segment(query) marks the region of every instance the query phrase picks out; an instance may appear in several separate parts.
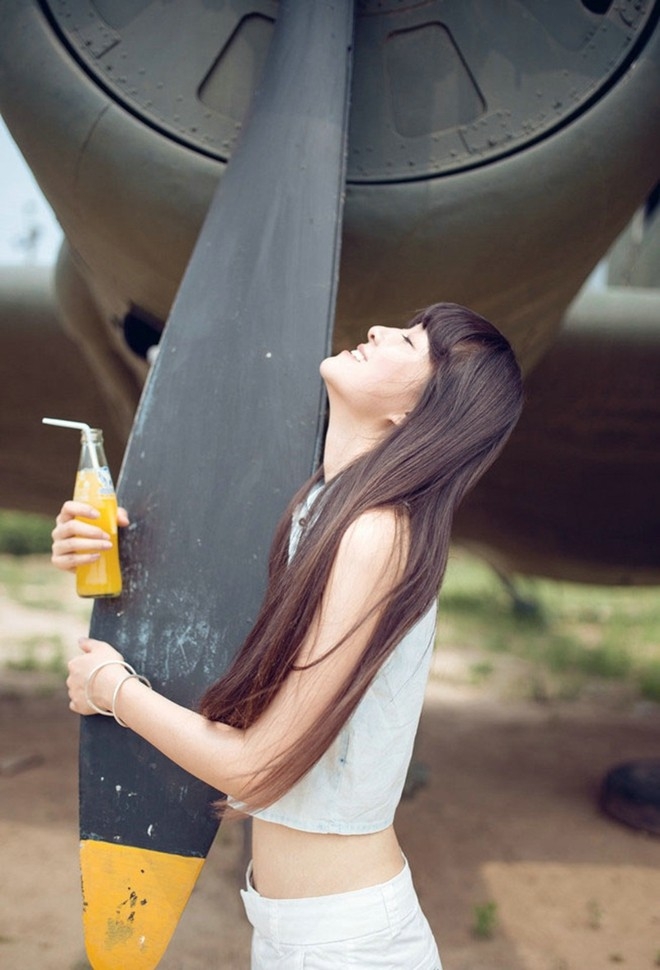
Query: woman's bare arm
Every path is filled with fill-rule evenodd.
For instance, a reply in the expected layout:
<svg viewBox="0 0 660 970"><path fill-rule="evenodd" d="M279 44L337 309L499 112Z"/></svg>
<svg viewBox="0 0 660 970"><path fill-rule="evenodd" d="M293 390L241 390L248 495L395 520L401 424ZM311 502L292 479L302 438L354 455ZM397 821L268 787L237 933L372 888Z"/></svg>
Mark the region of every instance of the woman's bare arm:
<svg viewBox="0 0 660 970"><path fill-rule="evenodd" d="M302 742L311 725L321 715L358 662L377 621L379 604L398 580L403 567L394 513L386 509L364 514L349 527L340 544L324 596L322 609L302 648L296 665L305 665L322 657L364 618L368 617L337 651L311 668L292 672L264 714L245 731L211 721L156 694L136 680L127 680L121 688L115 710L127 725L187 771L239 800L248 797L252 780L293 744ZM104 660L120 658L115 649L101 641L83 641L83 654L71 661L68 684L72 710L84 715L94 713L85 700L84 685L89 672ZM110 708L117 683L127 675L118 664L101 668L93 683L93 700L102 708Z"/></svg>

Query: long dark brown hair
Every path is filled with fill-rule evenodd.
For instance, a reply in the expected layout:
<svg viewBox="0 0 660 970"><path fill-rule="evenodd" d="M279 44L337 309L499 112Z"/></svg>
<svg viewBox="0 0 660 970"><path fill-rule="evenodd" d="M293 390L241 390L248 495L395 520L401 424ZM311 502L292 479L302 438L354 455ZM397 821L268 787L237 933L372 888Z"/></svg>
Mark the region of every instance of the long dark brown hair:
<svg viewBox="0 0 660 970"><path fill-rule="evenodd" d="M260 717L295 666L298 655L318 610L340 542L348 526L368 509L390 508L407 527L398 531L405 563L399 582L380 605L379 618L357 666L306 735L304 744L294 745L250 783L247 801L251 810L270 804L292 787L323 755L357 706L385 660L437 595L447 563L453 514L459 502L497 456L518 419L522 403L522 382L516 359L506 339L489 322L469 309L450 303L438 303L418 313L407 326L422 325L427 332L433 372L412 412L382 440L332 479L314 505L314 512L290 562L289 541L292 517L313 484L323 480L322 467L295 495L278 525L271 550L268 587L257 620L228 672L205 692L199 709L207 718L245 729Z"/></svg>

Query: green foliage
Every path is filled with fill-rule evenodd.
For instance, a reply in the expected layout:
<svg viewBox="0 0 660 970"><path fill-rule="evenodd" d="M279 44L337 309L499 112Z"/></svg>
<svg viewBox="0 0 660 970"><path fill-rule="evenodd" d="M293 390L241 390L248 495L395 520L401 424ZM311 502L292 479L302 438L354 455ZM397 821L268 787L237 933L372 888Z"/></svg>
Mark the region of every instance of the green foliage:
<svg viewBox="0 0 660 970"><path fill-rule="evenodd" d="M472 683L477 684L483 683L489 679L495 670L493 664L488 661L474 663L470 667L470 679Z"/></svg>
<svg viewBox="0 0 660 970"><path fill-rule="evenodd" d="M8 660L6 665L8 669L24 672L42 672L51 673L65 677L68 669L65 657L65 649L61 637L56 635L48 637L30 637L24 639L18 644L22 651L20 658L13 660Z"/></svg>
<svg viewBox="0 0 660 970"><path fill-rule="evenodd" d="M46 555L23 556L0 555L0 591L16 603L27 608L52 612L66 612L72 609L71 599L62 593L64 589L72 590L71 578L54 569ZM80 612L84 611L88 600L79 600Z"/></svg>
<svg viewBox="0 0 660 970"><path fill-rule="evenodd" d="M14 556L20 556L49 553L51 546L51 534L54 524L50 518L34 514L0 510L0 554L6 554Z"/></svg>
<svg viewBox="0 0 660 970"><path fill-rule="evenodd" d="M473 909L473 918L472 931L475 937L482 939L490 939L494 934L497 924L497 905L492 900L482 904L476 904Z"/></svg>
<svg viewBox="0 0 660 970"><path fill-rule="evenodd" d="M602 907L598 901L594 899L590 899L587 903L588 925L593 929L600 929L602 925L603 913Z"/></svg>
<svg viewBox="0 0 660 970"><path fill-rule="evenodd" d="M625 683L636 693L652 701L660 701L660 599L656 588L638 587L601 587L538 579L502 578L485 564L455 549L452 554L440 599L439 643L488 653L513 655L528 666L527 695L541 701L557 698L566 700L578 698L588 681L615 681ZM486 656L473 660L468 675L472 683L484 682L491 673Z"/></svg>
<svg viewBox="0 0 660 970"><path fill-rule="evenodd" d="M471 651L466 677L474 687L495 681L506 654L521 672L514 691L543 703L555 699L567 701L578 699L587 687L599 682L624 685L627 692L660 704L660 599L657 588L599 587L546 580L500 577L488 565L453 548L440 601L438 645ZM48 559L53 521L37 515L0 511L0 586L5 596L25 608L60 612L76 609L75 599L63 594L63 582L69 592L71 580L54 570ZM27 667L41 665L25 643L24 662ZM79 600L79 613L88 617L89 601ZM57 666L58 644L50 645Z"/></svg>
<svg viewBox="0 0 660 970"><path fill-rule="evenodd" d="M647 661L642 667L639 674L639 685L642 696L651 701L660 702L660 659ZM660 965L660 960L657 964Z"/></svg>

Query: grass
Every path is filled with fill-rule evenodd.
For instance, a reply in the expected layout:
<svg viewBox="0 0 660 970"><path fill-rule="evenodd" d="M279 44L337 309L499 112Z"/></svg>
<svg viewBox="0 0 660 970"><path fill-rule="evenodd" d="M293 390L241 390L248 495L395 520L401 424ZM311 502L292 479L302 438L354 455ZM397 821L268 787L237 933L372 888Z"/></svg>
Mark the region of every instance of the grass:
<svg viewBox="0 0 660 970"><path fill-rule="evenodd" d="M656 588L600 587L526 578L502 579L485 564L455 549L452 553L440 601L439 648L470 652L466 678L474 686L491 684L504 657L515 658L525 669L523 693L542 702L551 698L576 699L595 684L622 683L636 696L660 703L660 599ZM41 611L88 615L89 603L72 597L70 578L56 572L49 561L51 521L40 516L0 511L0 595L23 607ZM28 670L47 662L60 665L61 646L53 642L46 652L52 660L44 661L44 649L22 642L20 657L13 660Z"/></svg>
<svg viewBox="0 0 660 970"><path fill-rule="evenodd" d="M19 556L48 553L50 551L51 533L54 524L51 518L36 514L11 511L0 510L0 554Z"/></svg>
<svg viewBox="0 0 660 970"><path fill-rule="evenodd" d="M49 557L53 522L40 516L0 511L0 612L4 621L0 626L0 668L19 674L22 679L35 675L34 683L41 686L46 682L62 682L67 672L66 658L73 648L73 635L67 636L69 629L84 632L90 611L90 602L76 598L72 577L53 569ZM7 678L6 689L15 680Z"/></svg>
<svg viewBox="0 0 660 970"><path fill-rule="evenodd" d="M470 664L469 673L470 682L477 685L485 682L489 680L495 670L495 666L489 661L481 661Z"/></svg>
<svg viewBox="0 0 660 970"><path fill-rule="evenodd" d="M594 899L590 899L587 903L588 924L591 929L597 930L602 927L603 913L602 907L598 901Z"/></svg>
<svg viewBox="0 0 660 970"><path fill-rule="evenodd" d="M578 697L587 683L612 681L625 682L638 696L660 703L660 598L656 588L622 588L590 586L536 579L521 579L504 583L487 565L455 550L451 557L440 601L439 644L453 649L478 648L482 656L470 666L470 678L473 683L487 680L493 672L489 654L495 662L498 654L508 654L520 659L529 667L529 695L547 700L548 693L565 698Z"/></svg>
<svg viewBox="0 0 660 970"><path fill-rule="evenodd" d="M472 932L475 937L484 940L492 938L497 926L497 905L492 900L482 904L476 904L473 908L473 913Z"/></svg>
<svg viewBox="0 0 660 970"><path fill-rule="evenodd" d="M23 672L39 672L56 674L61 677L67 674L67 667L65 645L59 635L40 637L28 637L19 641L17 647L20 654L18 659L11 659L6 662L7 669Z"/></svg>
<svg viewBox="0 0 660 970"><path fill-rule="evenodd" d="M27 608L52 612L68 612L71 608L71 598L62 595L62 588L70 586L69 578L55 571L50 562L49 557L41 555L18 556L0 555L0 592L16 603ZM80 612L84 612L85 606L81 600Z"/></svg>

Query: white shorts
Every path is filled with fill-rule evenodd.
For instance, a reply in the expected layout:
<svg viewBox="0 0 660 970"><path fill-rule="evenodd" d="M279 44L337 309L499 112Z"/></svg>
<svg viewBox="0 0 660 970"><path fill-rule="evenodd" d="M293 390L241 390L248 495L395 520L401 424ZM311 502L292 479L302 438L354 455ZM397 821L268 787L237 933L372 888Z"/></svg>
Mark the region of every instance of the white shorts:
<svg viewBox="0 0 660 970"><path fill-rule="evenodd" d="M429 925L420 908L407 862L403 870L389 882L355 891L303 899L272 899L261 896L251 883L251 863L247 872L247 887L241 894L248 919L253 927L251 970L442 970L439 954Z"/></svg>

